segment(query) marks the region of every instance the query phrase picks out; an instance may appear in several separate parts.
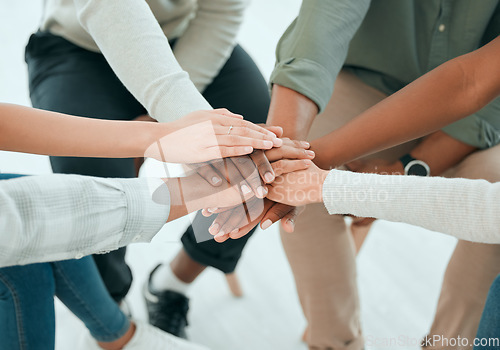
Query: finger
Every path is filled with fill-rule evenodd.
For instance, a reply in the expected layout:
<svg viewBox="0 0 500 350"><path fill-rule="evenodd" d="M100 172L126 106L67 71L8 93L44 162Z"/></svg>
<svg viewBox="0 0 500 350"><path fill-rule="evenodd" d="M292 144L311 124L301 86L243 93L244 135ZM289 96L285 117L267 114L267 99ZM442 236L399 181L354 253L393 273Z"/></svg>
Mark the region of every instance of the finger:
<svg viewBox="0 0 500 350"><path fill-rule="evenodd" d="M252 205L249 205L249 209L247 215L248 220L244 220L240 221L236 227L236 229L234 229L229 233L229 237L233 239L237 239L242 237L252 230L261 220L267 211L271 208L274 203L268 200L264 200Z"/></svg>
<svg viewBox="0 0 500 350"><path fill-rule="evenodd" d="M274 148L269 150L265 152L267 158L272 162L282 159L314 159L315 155L314 151L305 149L305 143L304 146L297 147L296 145L290 146L292 145L285 144L278 148Z"/></svg>
<svg viewBox="0 0 500 350"><path fill-rule="evenodd" d="M271 164L275 173L276 177L288 173L296 171L304 170L311 166L312 161L307 159L303 160L296 160L282 159Z"/></svg>
<svg viewBox="0 0 500 350"><path fill-rule="evenodd" d="M225 142L219 142L220 145L238 145L242 144L233 140L236 136L259 140L264 140L271 141L274 147L281 147L284 141L278 138L273 133L261 132L266 129L258 130L249 127L233 126L234 127L223 125L219 125L214 127L215 134L219 137L220 136L226 136L220 139Z"/></svg>
<svg viewBox="0 0 500 350"><path fill-rule="evenodd" d="M245 180L249 185L255 195L259 198L264 198L267 194L268 190L264 184L261 180L257 167L249 156L244 156L242 157L238 157L232 158L233 163L238 169L238 170Z"/></svg>
<svg viewBox="0 0 500 350"><path fill-rule="evenodd" d="M225 158L221 160L213 162L212 165L217 169L219 173L224 176L231 186L237 186L238 189L242 198L242 203L246 200L251 198L256 192L252 191L252 187L247 178L244 177L241 173L241 171L232 160L234 158ZM248 156L238 158L248 158ZM267 195L267 189L266 192Z"/></svg>
<svg viewBox="0 0 500 350"><path fill-rule="evenodd" d="M222 178L220 174L211 164L205 163L203 164L205 165L197 165L193 167L194 170L211 185L216 187L222 185Z"/></svg>
<svg viewBox="0 0 500 350"><path fill-rule="evenodd" d="M256 198L240 206L226 221L221 227L221 231L228 235L232 236L236 235L238 230L243 227L254 221L258 218L265 213L264 208L264 200L262 199ZM234 214L238 211L238 215Z"/></svg>
<svg viewBox="0 0 500 350"><path fill-rule="evenodd" d="M295 207L287 205L279 203L275 203L267 212L263 218L261 222L261 228L264 230L268 228L274 223L278 221L287 215L287 214Z"/></svg>
<svg viewBox="0 0 500 350"><path fill-rule="evenodd" d="M257 150L250 155L250 157L257 168L261 178L263 179L265 183L271 183L274 181L275 177L274 171L267 157L263 151Z"/></svg>
<svg viewBox="0 0 500 350"><path fill-rule="evenodd" d="M234 118L229 118L222 116L220 116L217 120L220 125L228 127L233 126L233 130L238 127L239 128L245 128L256 131L263 134L268 135L270 135L274 137L277 137L277 135L271 131L263 127L242 119L235 120Z"/></svg>
<svg viewBox="0 0 500 350"><path fill-rule="evenodd" d="M300 213L304 210L304 207L294 207L292 210L281 219L281 223L282 227L285 231L286 232L290 233L294 232L295 224L296 219Z"/></svg>
<svg viewBox="0 0 500 350"><path fill-rule="evenodd" d="M232 147L228 146L223 146L219 147L217 146L207 148L204 154L209 160L219 160L222 158L227 158L240 156L249 155L254 151L253 147L249 146L236 146Z"/></svg>
<svg viewBox="0 0 500 350"><path fill-rule="evenodd" d="M272 140L261 139L236 135L217 135L217 146L250 146L256 149L270 149L275 146Z"/></svg>
<svg viewBox="0 0 500 350"><path fill-rule="evenodd" d="M283 135L283 128L279 126L269 126L265 124L256 124L264 128L269 131L273 132L277 137L281 138Z"/></svg>

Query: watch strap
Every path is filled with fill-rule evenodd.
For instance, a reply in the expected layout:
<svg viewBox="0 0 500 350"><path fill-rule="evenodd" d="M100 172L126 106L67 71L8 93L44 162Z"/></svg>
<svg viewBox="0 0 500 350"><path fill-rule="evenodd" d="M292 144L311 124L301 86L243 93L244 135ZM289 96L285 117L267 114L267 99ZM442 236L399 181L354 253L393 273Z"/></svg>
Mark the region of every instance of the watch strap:
<svg viewBox="0 0 500 350"><path fill-rule="evenodd" d="M409 154L406 154L399 159L399 161L401 161L403 165L403 168L407 168L405 167L411 162L417 159L413 157L408 153Z"/></svg>

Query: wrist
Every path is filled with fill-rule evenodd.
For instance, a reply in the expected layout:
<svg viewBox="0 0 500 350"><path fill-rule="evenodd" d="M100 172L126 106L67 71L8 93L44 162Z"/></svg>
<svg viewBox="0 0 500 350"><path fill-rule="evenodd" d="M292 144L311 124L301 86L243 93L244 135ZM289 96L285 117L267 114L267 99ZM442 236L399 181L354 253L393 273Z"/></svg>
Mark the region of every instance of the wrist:
<svg viewBox="0 0 500 350"><path fill-rule="evenodd" d="M318 193L319 195L315 200L316 203L322 203L323 201L323 189L325 181L330 171L320 169L319 180L318 189Z"/></svg>
<svg viewBox="0 0 500 350"><path fill-rule="evenodd" d="M267 122L268 125L274 125L282 127L284 132L283 136L298 140L305 140L307 136L312 123L315 117L318 113L318 107L314 102L305 96L291 89L275 84L272 89L272 97Z"/></svg>

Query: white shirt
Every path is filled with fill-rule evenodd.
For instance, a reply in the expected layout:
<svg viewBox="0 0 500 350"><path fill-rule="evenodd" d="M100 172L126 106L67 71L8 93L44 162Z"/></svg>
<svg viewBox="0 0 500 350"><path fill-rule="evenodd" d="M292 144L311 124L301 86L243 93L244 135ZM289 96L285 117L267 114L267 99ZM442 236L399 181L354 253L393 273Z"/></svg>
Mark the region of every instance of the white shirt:
<svg viewBox="0 0 500 350"><path fill-rule="evenodd" d="M106 59L117 76L138 101L146 108L152 117L162 122L173 121L195 110L212 108L198 91L203 91L212 81L226 62L236 44L236 36L243 18L246 0L64 0L47 0L41 30L56 34L85 49L102 52ZM177 38L174 53L170 47L168 40Z"/></svg>
<svg viewBox="0 0 500 350"><path fill-rule="evenodd" d="M50 261L78 258L95 253L111 251L134 242L149 242L167 221L170 209L169 204L159 204L153 201L151 194L155 187L165 186L167 191L161 191L168 197L168 189L161 179L108 179L71 175L43 175L0 181L0 267ZM163 203L171 203L169 198L164 198Z"/></svg>
<svg viewBox="0 0 500 350"><path fill-rule="evenodd" d="M487 243L500 243L500 183L491 183L484 180L454 179L435 177L365 174L354 173L346 171L332 170L325 180L323 187L323 200L329 214L350 214L361 217L372 217L392 221L408 223L451 235L463 240Z"/></svg>

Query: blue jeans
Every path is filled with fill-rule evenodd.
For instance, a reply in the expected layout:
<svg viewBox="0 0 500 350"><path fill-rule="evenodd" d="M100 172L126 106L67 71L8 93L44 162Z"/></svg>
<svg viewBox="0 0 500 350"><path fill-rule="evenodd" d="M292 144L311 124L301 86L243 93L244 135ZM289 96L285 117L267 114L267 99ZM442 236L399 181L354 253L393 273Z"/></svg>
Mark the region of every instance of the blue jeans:
<svg viewBox="0 0 500 350"><path fill-rule="evenodd" d="M91 256L83 259L0 268L0 346L1 350L54 349L55 343L55 323L54 296L58 297L85 325L96 340L101 341L113 341L124 335L130 326L130 322L107 291ZM4 174L0 174L0 180L4 180L19 176Z"/></svg>
<svg viewBox="0 0 500 350"><path fill-rule="evenodd" d="M474 346L474 350L496 350L500 349L500 344L492 344L484 345L489 341L493 341L492 338L500 338L500 274L493 283L490 289L479 326L476 338L479 342L484 341L483 345Z"/></svg>

